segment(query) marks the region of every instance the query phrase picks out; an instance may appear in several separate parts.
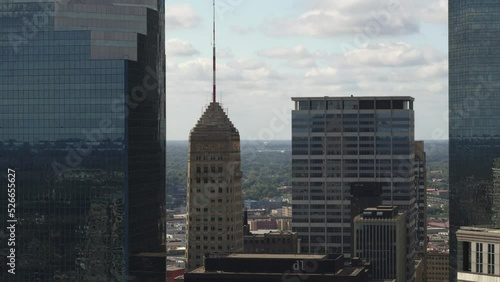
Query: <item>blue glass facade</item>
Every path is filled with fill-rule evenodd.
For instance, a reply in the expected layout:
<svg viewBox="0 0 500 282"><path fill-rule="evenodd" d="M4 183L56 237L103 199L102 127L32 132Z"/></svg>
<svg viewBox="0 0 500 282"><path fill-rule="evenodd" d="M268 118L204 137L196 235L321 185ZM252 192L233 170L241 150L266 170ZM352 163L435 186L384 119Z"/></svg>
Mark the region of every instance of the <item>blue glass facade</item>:
<svg viewBox="0 0 500 282"><path fill-rule="evenodd" d="M497 167L496 163L500 157L500 54L498 47L500 42L500 2L492 0L449 0L449 66L450 168L450 264L451 272L450 281L456 281L457 270L463 271L464 266L457 264L457 243L455 233L460 226L500 226L500 182L495 181L494 172Z"/></svg>
<svg viewBox="0 0 500 282"><path fill-rule="evenodd" d="M40 2L0 0L0 164L2 180L10 167L16 171L16 269L16 276L3 271L0 276L1 281L127 281L129 273L129 256L142 252L161 251L161 213L165 200L165 123L163 2L114 0L98 1L55 1ZM1 192L0 199L2 209L7 206L7 193ZM2 225L7 221L6 208L0 214ZM2 244L1 249L7 252L7 244ZM1 265L7 265L2 254Z"/></svg>

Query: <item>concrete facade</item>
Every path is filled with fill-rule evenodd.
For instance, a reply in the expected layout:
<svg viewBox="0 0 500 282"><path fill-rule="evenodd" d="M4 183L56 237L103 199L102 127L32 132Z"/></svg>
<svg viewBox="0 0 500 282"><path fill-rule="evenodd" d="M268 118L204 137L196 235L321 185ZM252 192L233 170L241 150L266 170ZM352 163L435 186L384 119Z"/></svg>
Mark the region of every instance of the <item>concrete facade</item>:
<svg viewBox="0 0 500 282"><path fill-rule="evenodd" d="M458 281L500 281L500 229L472 227L462 227L456 232L457 242L457 277Z"/></svg>
<svg viewBox="0 0 500 282"><path fill-rule="evenodd" d="M269 230L267 231L260 231L262 232L254 231L249 234L244 236L244 253L280 254L293 254L297 253L297 245L298 247L297 234L294 232L285 232L277 230Z"/></svg>
<svg viewBox="0 0 500 282"><path fill-rule="evenodd" d="M187 214L186 235L187 239L186 248L187 271L202 266L204 254L210 252L243 252L243 208L241 184L240 155L240 140L239 133L227 116L219 103L211 103L190 133L188 159L187 192Z"/></svg>
<svg viewBox="0 0 500 282"><path fill-rule="evenodd" d="M449 279L449 252L427 252L426 255L427 266L426 271L426 282L447 282Z"/></svg>
<svg viewBox="0 0 500 282"><path fill-rule="evenodd" d="M356 256L371 262L371 271L373 279L394 279L398 282L402 282L407 281L406 276L407 263L406 258L406 212L398 213L398 207L380 206L376 208L368 208L363 211L363 214L357 216L354 220L355 237L354 252ZM410 262L415 266L415 261Z"/></svg>

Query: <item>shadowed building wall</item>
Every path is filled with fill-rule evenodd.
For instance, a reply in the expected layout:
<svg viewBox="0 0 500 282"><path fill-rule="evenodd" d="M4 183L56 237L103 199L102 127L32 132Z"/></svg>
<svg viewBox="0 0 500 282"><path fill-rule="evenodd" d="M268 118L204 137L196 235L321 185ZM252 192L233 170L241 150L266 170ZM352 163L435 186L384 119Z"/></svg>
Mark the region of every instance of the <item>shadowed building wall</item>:
<svg viewBox="0 0 500 282"><path fill-rule="evenodd" d="M0 0L0 117L0 176L9 168L15 169L17 176L16 205L17 272L16 276L4 277L6 271L0 274L1 281L123 281L129 279L130 257L137 253L150 252L164 253L161 244L161 212L165 204L165 156L164 27L164 2L155 0L118 0L42 1ZM6 206L6 193L1 193L0 206ZM0 219L5 222L7 214L1 212Z"/></svg>

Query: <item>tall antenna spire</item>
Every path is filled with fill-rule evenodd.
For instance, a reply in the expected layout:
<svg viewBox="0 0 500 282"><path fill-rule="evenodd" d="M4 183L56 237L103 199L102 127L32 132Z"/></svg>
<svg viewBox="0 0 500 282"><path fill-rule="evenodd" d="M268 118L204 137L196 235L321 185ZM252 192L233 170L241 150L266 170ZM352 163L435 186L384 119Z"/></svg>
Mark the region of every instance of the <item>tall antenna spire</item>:
<svg viewBox="0 0 500 282"><path fill-rule="evenodd" d="M215 11L215 0L213 0L213 89L212 98L214 104L216 101L216 30Z"/></svg>

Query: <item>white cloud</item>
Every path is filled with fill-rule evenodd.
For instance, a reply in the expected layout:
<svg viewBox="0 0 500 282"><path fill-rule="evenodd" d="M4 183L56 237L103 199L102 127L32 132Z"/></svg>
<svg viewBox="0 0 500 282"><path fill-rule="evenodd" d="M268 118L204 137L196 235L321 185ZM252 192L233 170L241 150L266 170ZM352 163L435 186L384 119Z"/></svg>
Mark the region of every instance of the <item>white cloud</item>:
<svg viewBox="0 0 500 282"><path fill-rule="evenodd" d="M432 77L438 78L447 79L448 73L448 60L443 60L438 62L437 62L426 65L419 67L416 71L416 75L420 78L434 78Z"/></svg>
<svg viewBox="0 0 500 282"><path fill-rule="evenodd" d="M233 52L232 52L231 48L217 48L217 57L220 58L233 58L234 56Z"/></svg>
<svg viewBox="0 0 500 282"><path fill-rule="evenodd" d="M448 0L433 0L432 4L424 6L422 9L421 16L420 16L422 20L429 22L437 23L442 24L447 24L448 18Z"/></svg>
<svg viewBox="0 0 500 282"><path fill-rule="evenodd" d="M217 82L218 96L229 110L229 116L240 132L242 139L290 139L290 110L292 106L291 97L353 96L411 96L415 98L416 138L430 139L434 130L441 129L447 134L447 122L442 118L447 109L448 76L448 59L441 41L427 41L428 38L436 38L436 34L430 34L428 24L420 31L420 23L442 24L446 22L446 0L427 0L415 1L393 0L304 0L305 9L297 13L297 5L281 14L294 16L267 20L277 26L268 26L263 29L270 35L297 35L286 39L276 36L271 38L256 34L258 23L246 22L241 27L228 16L223 23L233 31L228 33L227 47L217 46L218 55ZM187 57L167 61L167 107L169 139L188 139L189 132L201 115L203 107L210 101L212 89L212 54L207 54L205 58ZM338 45L343 40L356 47L343 54L337 53ZM370 34L369 39L361 45L352 40L356 34ZM176 36L196 43L195 37L191 38L176 34ZM386 13L391 2L401 5L392 7L392 12ZM194 36L208 36L204 31ZM242 40L257 39L250 44ZM205 30L212 30L209 22ZM381 29L376 31L375 22ZM374 29L367 33L365 28ZM315 37L309 39L298 36Z"/></svg>
<svg viewBox="0 0 500 282"><path fill-rule="evenodd" d="M166 52L167 56L192 56L198 54L200 52L193 48L192 44L190 42L175 38L173 39L167 40L166 45Z"/></svg>
<svg viewBox="0 0 500 282"><path fill-rule="evenodd" d="M291 67L296 68L309 68L317 66L316 61L323 59L327 56L323 53L315 52L317 53L312 53L306 49L303 45L299 45L291 48L273 48L260 50L256 52L259 56L272 59L283 59L287 61L286 64Z"/></svg>
<svg viewBox="0 0 500 282"><path fill-rule="evenodd" d="M432 63L442 59L446 56L431 48L427 47L416 48L404 42L399 42L397 43L384 44L382 43L369 45L363 48L358 48L345 53L345 57L350 64L370 66L382 66L399 67L420 65L428 63Z"/></svg>
<svg viewBox="0 0 500 282"><path fill-rule="evenodd" d="M173 66L167 68L167 72L169 75L171 81L177 80L181 81L198 80L205 80L210 78L212 73L212 60L204 58L198 58L192 60L176 64L174 62L175 67Z"/></svg>
<svg viewBox="0 0 500 282"><path fill-rule="evenodd" d="M419 31L419 24L416 18L412 14L413 11L405 10L403 5L394 0L347 0L325 1L314 0L310 2L312 4L309 10L294 19L273 19L263 28L266 33L275 36L294 35L323 37L359 33L365 33L370 36L389 35L399 35L412 34Z"/></svg>
<svg viewBox="0 0 500 282"><path fill-rule="evenodd" d="M265 65L262 61L252 58L241 58L234 61L228 63L229 66L234 69L254 70L263 68Z"/></svg>
<svg viewBox="0 0 500 282"><path fill-rule="evenodd" d="M333 81L333 77L337 75L338 74L338 70L334 68L330 67L326 67L328 68L314 68L307 71L306 71L304 76L307 78L320 78L325 79L330 82Z"/></svg>
<svg viewBox="0 0 500 282"><path fill-rule="evenodd" d="M199 25L201 21L200 17L194 10L191 5L187 4L174 4L168 5L167 3L166 10L166 14L165 18L166 26L167 30L172 29L182 28L187 29L195 27Z"/></svg>
<svg viewBox="0 0 500 282"><path fill-rule="evenodd" d="M274 48L261 50L257 51L257 54L264 57L273 58L299 58L310 57L313 55L302 45L301 45L291 48Z"/></svg>

